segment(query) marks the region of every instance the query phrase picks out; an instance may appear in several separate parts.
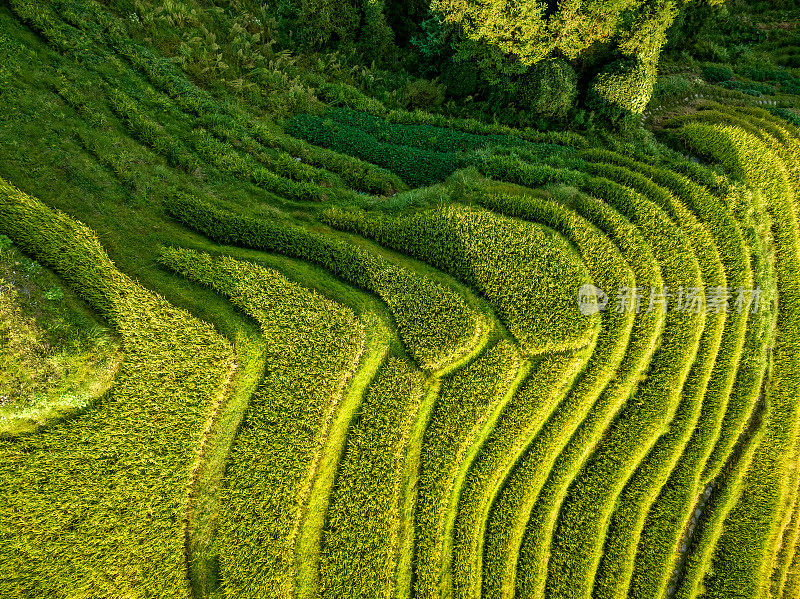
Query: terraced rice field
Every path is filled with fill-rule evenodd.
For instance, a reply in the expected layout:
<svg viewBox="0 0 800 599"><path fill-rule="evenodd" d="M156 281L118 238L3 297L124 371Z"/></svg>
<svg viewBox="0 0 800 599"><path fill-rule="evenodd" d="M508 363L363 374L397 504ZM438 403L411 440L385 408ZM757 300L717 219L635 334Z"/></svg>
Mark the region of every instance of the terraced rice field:
<svg viewBox="0 0 800 599"><path fill-rule="evenodd" d="M411 112L336 107L272 122L197 86L174 64L117 25L107 5L86 0L14 1L0 6L0 144L21 135L32 150L0 163L0 230L19 251L52 269L117 332L122 361L105 393L85 409L22 434L0 435L0 598L141 598L520 599L795 598L800 589L800 128L757 106L694 99L683 115L661 119L657 136L678 149L647 156L614 143L601 147L572 132L549 133Z"/></svg>

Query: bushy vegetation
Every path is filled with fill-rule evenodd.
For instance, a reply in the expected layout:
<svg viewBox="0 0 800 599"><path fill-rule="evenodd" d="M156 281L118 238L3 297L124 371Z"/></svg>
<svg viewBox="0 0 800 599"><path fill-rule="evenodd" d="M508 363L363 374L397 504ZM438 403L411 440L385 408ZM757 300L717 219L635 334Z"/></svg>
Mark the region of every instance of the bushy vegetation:
<svg viewBox="0 0 800 599"><path fill-rule="evenodd" d="M622 59L609 65L594 78L589 90L589 105L602 114L614 121L627 114L641 114L649 102L655 82L655 73L653 67L643 62L629 59Z"/></svg>
<svg viewBox="0 0 800 599"><path fill-rule="evenodd" d="M566 61L558 59L550 59L536 64L523 77L520 82L520 87L517 98L522 105L530 108L534 113L547 117L558 117L563 118L574 105L578 91L577 86L578 81L576 72Z"/></svg>

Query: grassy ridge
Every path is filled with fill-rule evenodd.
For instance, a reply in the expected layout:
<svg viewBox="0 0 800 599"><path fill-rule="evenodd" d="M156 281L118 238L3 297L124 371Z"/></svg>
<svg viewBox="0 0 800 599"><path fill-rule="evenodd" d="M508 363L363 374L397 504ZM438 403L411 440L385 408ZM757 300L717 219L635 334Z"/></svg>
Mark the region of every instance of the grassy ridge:
<svg viewBox="0 0 800 599"><path fill-rule="evenodd" d="M113 381L122 357L118 341L111 330L52 272L18 250L6 235L0 235L0 363L0 436L9 437L32 433L53 421L69 416L89 406L106 393Z"/></svg>
<svg viewBox="0 0 800 599"><path fill-rule="evenodd" d="M703 582L709 574L713 553L722 534L727 516L736 504L746 497L742 496L744 475L752 462L754 454L761 442L765 431L763 424L763 413L766 406L762 401L754 411L747 425L718 478L703 491L704 507L694 521L697 531L689 534L687 550L683 560L679 561L667 592L673 596L682 599L702 596L704 592Z"/></svg>
<svg viewBox="0 0 800 599"><path fill-rule="evenodd" d="M228 344L206 324L177 309L117 271L91 230L0 181L0 225L26 252L54 268L79 293L110 320L121 335L125 357L113 389L95 408L30 438L0 442L3 498L0 514L1 562L5 575L0 583L0 593L5 597L53 596L66 593L73 597L155 596L189 597L182 533L185 500L190 466L212 403L225 391L224 383L231 371L233 354Z"/></svg>
<svg viewBox="0 0 800 599"><path fill-rule="evenodd" d="M781 599L789 599L797 595L800 590L800 550L799 552L797 544L794 548L792 560L788 568L786 581L781 595Z"/></svg>

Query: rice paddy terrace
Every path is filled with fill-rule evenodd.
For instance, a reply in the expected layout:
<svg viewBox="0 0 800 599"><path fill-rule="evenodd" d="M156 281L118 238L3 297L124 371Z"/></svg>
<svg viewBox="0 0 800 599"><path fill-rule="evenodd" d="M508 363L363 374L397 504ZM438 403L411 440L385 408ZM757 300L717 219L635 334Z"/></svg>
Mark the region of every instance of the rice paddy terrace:
<svg viewBox="0 0 800 599"><path fill-rule="evenodd" d="M126 28L110 6L88 0L0 2L0 230L20 252L53 272L114 331L96 397L22 431L0 429L0 598L16 598L583 599L800 598L800 122L790 77L776 82L777 101L707 82L708 93L650 108L641 119L666 146L650 154L607 135L603 144L573 131L541 131L386 107L352 87L337 88L342 101L275 120L247 111L245 100L208 91ZM283 89L294 85L280 65L263 76ZM741 88L765 82L731 75Z"/></svg>

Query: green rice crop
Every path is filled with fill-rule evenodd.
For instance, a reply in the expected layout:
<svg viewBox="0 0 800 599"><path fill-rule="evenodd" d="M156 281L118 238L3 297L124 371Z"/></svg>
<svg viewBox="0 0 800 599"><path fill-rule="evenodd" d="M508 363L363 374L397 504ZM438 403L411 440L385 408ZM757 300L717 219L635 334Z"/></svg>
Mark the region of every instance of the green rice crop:
<svg viewBox="0 0 800 599"><path fill-rule="evenodd" d="M258 322L266 339L266 364L264 378L253 396L230 455L220 509L221 519L217 538L222 582L226 594L233 597L284 596L293 593L298 533L308 497L310 479L314 477L333 416L364 351L364 328L353 312L292 281L276 271L226 257L216 258L189 250L165 249L161 261L190 280L209 285Z"/></svg>
<svg viewBox="0 0 800 599"><path fill-rule="evenodd" d="M638 464L652 447L678 408L681 388L686 380L697 352L706 319L703 313L673 311L666 312L665 324L659 347L653 355L648 375L633 395L636 401L627 401L615 415L615 408L601 412L602 403L597 404L567 445L556 463L532 513L520 554L520 574L518 588L522 596L531 596L546 584L547 593L581 597L591 593L593 579L602 554L603 544L616 499ZM660 264L665 286L671 289L702 287L702 278L697 259L687 238L658 206L641 195L606 179L592 178L587 181L586 190L596 194L622 213L643 233Z"/></svg>
<svg viewBox="0 0 800 599"><path fill-rule="evenodd" d="M251 124L250 130L253 136L265 146L283 150L307 163L317 167L326 169L339 175L349 187L378 195L391 196L394 192L404 189L404 184L398 177L385 170L357 158L316 146L284 133L280 133L261 123Z"/></svg>
<svg viewBox="0 0 800 599"><path fill-rule="evenodd" d="M320 590L323 596L336 597L345 596L357 599L394 597L396 573L399 557L402 513L401 497L403 478L412 426L417 417L426 387L424 376L409 362L392 357L382 366L368 389L359 412L350 428L344 453L339 463L324 532L320 564Z"/></svg>
<svg viewBox="0 0 800 599"><path fill-rule="evenodd" d="M316 234L301 226L286 222L254 219L216 208L197 198L183 195L172 198L167 208L170 213L188 226L222 243L278 252L316 263L353 284L375 293L387 303L395 318L401 338L416 361L426 370L438 370L468 354L491 325L471 300L451 282L428 269L423 276L418 268L412 269L392 258L387 252L369 251L360 243L352 243L343 238Z"/></svg>
<svg viewBox="0 0 800 599"><path fill-rule="evenodd" d="M714 487L719 489L711 498L713 505L703 510L699 519L696 514L696 507L692 506L692 515L686 530L690 533L697 529L690 543L682 541L685 553L677 559L678 576L672 575L669 585L680 599L694 598L707 571L726 516L739 500L742 481L763 430L759 413L764 404L762 390L766 374L769 348L773 342L777 312L773 306L776 295L772 259L768 249L771 243L768 215L764 213L764 205L758 200L759 196L743 188L731 192L726 203L741 224L750 250L754 285L762 289L764 293L761 310L749 316L742 355L718 440L706 462L701 481L705 488L697 503ZM638 578L642 579L643 585L652 584L651 575L637 562ZM655 530L660 529L659 518L663 509L648 515ZM680 492L681 486L666 486L664 493L668 495ZM664 508L669 509L672 504L667 501ZM633 585L638 584L636 571ZM669 518L666 522L674 522L674 518Z"/></svg>
<svg viewBox="0 0 800 599"><path fill-rule="evenodd" d="M485 529L493 499L497 495L509 472L526 445L550 414L560 403L586 364L593 345L570 354L547 354L535 367L533 372L506 406L499 420L481 448L474 462L470 465L458 503L458 511L454 525L451 572L453 597L481 597L484 538Z"/></svg>
<svg viewBox="0 0 800 599"><path fill-rule="evenodd" d="M381 215L376 213L330 210L325 213L326 222L336 227L357 232L382 244L404 252L452 275L480 293L492 307L526 353L533 354L586 345L598 323L597 314L586 319L576 308L576 297L579 288L590 280L577 252L554 231L544 226L498 215L480 208L452 205L398 216Z"/></svg>
<svg viewBox="0 0 800 599"><path fill-rule="evenodd" d="M416 148L446 153L466 152L492 146L524 146L530 143L516 136L493 134L477 135L438 126L395 123L375 116L347 109L329 109L324 116L344 125L357 129L373 137L379 141Z"/></svg>
<svg viewBox="0 0 800 599"><path fill-rule="evenodd" d="M119 331L125 358L112 388L99 404L34 436L0 443L0 485L3 499L0 503L0 564L5 574L0 581L0 594L5 597L58 596L82 597L119 596L120 591L132 597L162 596L190 598L185 569L183 533L184 504L191 466L204 427L232 369L233 354L229 344L208 325L174 307L117 270L90 229L49 208L0 180L0 226L23 250L54 269Z"/></svg>
<svg viewBox="0 0 800 599"><path fill-rule="evenodd" d="M681 393L681 402L671 423L669 433L661 436L626 485L618 500L619 505L612 515L593 593L599 597L611 597L625 592L630 583L645 518L673 472L683 477L694 474L696 481L686 492L689 497L695 492L704 460L716 435L733 382L743 345L747 311L729 313L721 308L707 317L697 356ZM645 167L642 175L628 169L636 166L608 153L594 154L598 162L588 165L590 171L613 179L645 195L667 211L689 240L698 259L706 288L728 288L733 281L729 281L713 235L698 220L679 198L665 188L653 183L656 169ZM669 570L668 560L645 563L644 570L653 574L660 571L665 577ZM671 545L676 548L678 531L674 531L674 539L657 538L649 541L656 550ZM599 161L626 162L624 167L612 166ZM679 463L680 458L692 456L693 464ZM673 504L666 512L674 516L680 513ZM736 288L744 288L736 272ZM683 513L687 514L690 508L685 500ZM659 503L658 510L664 509L669 504ZM736 268L746 268L750 265L739 263ZM643 543L644 550L648 551L649 543ZM659 520L662 524L669 521L665 518Z"/></svg>
<svg viewBox="0 0 800 599"><path fill-rule="evenodd" d="M405 146L388 141L381 141L357 128L330 119L309 115L298 115L285 124L285 129L289 134L303 139L315 145L351 155L386 169L400 177L403 181L412 187L416 187L442 181L467 162L462 155L451 152L442 152Z"/></svg>

